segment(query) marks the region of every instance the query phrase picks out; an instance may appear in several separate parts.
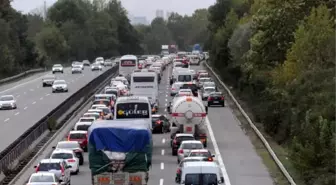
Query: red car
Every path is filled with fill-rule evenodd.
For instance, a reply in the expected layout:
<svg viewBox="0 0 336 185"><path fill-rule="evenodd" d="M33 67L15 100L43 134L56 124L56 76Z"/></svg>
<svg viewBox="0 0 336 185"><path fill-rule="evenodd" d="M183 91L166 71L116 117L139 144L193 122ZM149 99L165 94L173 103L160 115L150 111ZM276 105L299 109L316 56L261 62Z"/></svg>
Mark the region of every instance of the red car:
<svg viewBox="0 0 336 185"><path fill-rule="evenodd" d="M70 141L78 141L78 142L83 150L86 152L87 152L88 138L87 131L85 131L79 130L81 131L71 131L69 132L67 140Z"/></svg>

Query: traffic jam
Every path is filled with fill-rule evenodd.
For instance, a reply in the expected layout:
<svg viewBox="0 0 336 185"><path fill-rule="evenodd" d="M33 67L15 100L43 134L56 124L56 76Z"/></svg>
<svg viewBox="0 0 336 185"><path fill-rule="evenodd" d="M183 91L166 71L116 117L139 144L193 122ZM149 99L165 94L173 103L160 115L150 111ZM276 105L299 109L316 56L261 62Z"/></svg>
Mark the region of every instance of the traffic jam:
<svg viewBox="0 0 336 185"><path fill-rule="evenodd" d="M54 147L50 157L42 160L34 166L35 170L26 184L32 185L38 182L57 184L71 184L71 176L79 174L84 163L89 162L92 175L92 185L102 184L143 185L148 183L151 161L152 149L146 149L146 165L142 160L129 162L130 165L135 165L129 172L128 157L132 152L137 157L145 147L139 147L145 143L139 143L135 146L130 145L130 139L136 143L141 141L151 143L152 134L161 134L170 133L170 147L177 164L175 180L176 184L224 184L224 178L215 156L207 149L208 139L205 119L208 112L208 107L216 106L225 107L225 97L218 89L214 81L206 70L192 70L191 65L200 65L203 55L185 52L174 54L165 55L161 57L156 55L145 55L141 56L127 55L115 59L114 63L119 66L119 74L110 80L110 84L99 93L92 96L91 106L76 122L63 141L59 141ZM170 68L169 80L171 100L166 107L159 104L159 86L163 72ZM93 65L92 70L96 70L96 65L100 66L104 59L98 57ZM114 168L118 160L124 160L121 164L125 167L117 169ZM73 72L79 71L81 67L77 67ZM121 180L118 184L116 173ZM99 172L93 170L95 164ZM148 129L150 135L145 134ZM139 151L133 151L136 147ZM101 151L98 156L97 150ZM116 142L116 138L121 139Z"/></svg>

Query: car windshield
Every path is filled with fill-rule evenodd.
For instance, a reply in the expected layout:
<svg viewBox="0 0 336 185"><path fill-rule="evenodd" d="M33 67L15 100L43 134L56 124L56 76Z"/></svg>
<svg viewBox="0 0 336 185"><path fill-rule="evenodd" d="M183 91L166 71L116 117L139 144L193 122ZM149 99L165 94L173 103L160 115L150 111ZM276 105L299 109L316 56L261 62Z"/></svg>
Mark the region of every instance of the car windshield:
<svg viewBox="0 0 336 185"><path fill-rule="evenodd" d="M69 137L71 139L86 139L86 134L84 133L71 133Z"/></svg>
<svg viewBox="0 0 336 185"><path fill-rule="evenodd" d="M99 108L97 109L101 109L105 115L108 114L112 113L111 112L109 108Z"/></svg>
<svg viewBox="0 0 336 185"><path fill-rule="evenodd" d="M185 177L185 185L218 185L217 175L215 174L207 174L204 173L200 174L186 174Z"/></svg>
<svg viewBox="0 0 336 185"><path fill-rule="evenodd" d="M60 163L40 163L38 167L38 171L42 171L57 170L61 170L61 166Z"/></svg>
<svg viewBox="0 0 336 185"><path fill-rule="evenodd" d="M11 96L2 96L1 98L0 96L0 101L10 101L15 99Z"/></svg>
<svg viewBox="0 0 336 185"><path fill-rule="evenodd" d="M200 78L201 79L198 81L202 82L206 82L211 80L208 78Z"/></svg>
<svg viewBox="0 0 336 185"><path fill-rule="evenodd" d="M36 175L32 176L29 182L31 183L34 182L55 182L54 178L52 177L54 176L48 175L37 175L35 176Z"/></svg>
<svg viewBox="0 0 336 185"><path fill-rule="evenodd" d="M57 146L57 148L62 149L69 149L78 148L79 146L79 144L74 142L68 142L64 143L59 143Z"/></svg>
<svg viewBox="0 0 336 185"><path fill-rule="evenodd" d="M65 84L65 81L55 81L54 84L59 85L61 84Z"/></svg>
<svg viewBox="0 0 336 185"><path fill-rule="evenodd" d="M94 63L93 66L96 67L101 65L97 63Z"/></svg>
<svg viewBox="0 0 336 185"><path fill-rule="evenodd" d="M201 143L183 143L182 148L185 149L203 149L203 144Z"/></svg>
<svg viewBox="0 0 336 185"><path fill-rule="evenodd" d="M55 65L52 67L63 67L60 65Z"/></svg>
<svg viewBox="0 0 336 185"><path fill-rule="evenodd" d="M51 158L54 159L72 159L73 157L73 155L69 153L56 153L52 154Z"/></svg>
<svg viewBox="0 0 336 185"><path fill-rule="evenodd" d="M191 136L181 136L176 138L178 139L176 140L181 141L194 140L195 140L195 138Z"/></svg>

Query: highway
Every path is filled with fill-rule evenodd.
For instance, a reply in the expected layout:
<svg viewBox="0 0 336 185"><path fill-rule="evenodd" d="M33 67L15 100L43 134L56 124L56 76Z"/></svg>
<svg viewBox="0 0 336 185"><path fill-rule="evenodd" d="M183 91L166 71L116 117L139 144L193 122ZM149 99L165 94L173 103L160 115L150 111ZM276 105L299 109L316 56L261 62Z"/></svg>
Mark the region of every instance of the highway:
<svg viewBox="0 0 336 185"><path fill-rule="evenodd" d="M0 110L0 133L1 137L0 146L0 151L4 150L9 145L28 129L67 98L98 76L104 72L107 68L102 71L96 71L92 72L90 68L86 67L82 74L71 74L71 68L65 68L63 74L60 73L56 74L57 79L64 79L68 84L69 93L52 93L51 87L42 87L42 79L44 75L52 73L48 72L34 75L25 79L20 80L20 81L0 86L0 95L14 95L17 100L17 104L18 108L15 110Z"/></svg>
<svg viewBox="0 0 336 185"><path fill-rule="evenodd" d="M212 153L216 154L215 160L218 160L224 173L224 177L226 180L226 185L272 185L273 181L261 159L257 154L247 135L245 135L241 128L238 120L234 115L232 110L228 107L209 107L208 119L209 133L208 148ZM177 158L171 155L170 140L170 133L165 134L153 134L154 143L152 167L150 173L149 185L171 185L175 184L175 175L177 163ZM160 114L167 114L165 109L168 103L171 99L170 94L170 87L168 78L168 74L170 74L171 69L166 69L159 87L160 94L159 99L160 108L159 110ZM88 164L88 157L86 152L84 165L80 167L80 174L72 176L72 185L91 185L91 176ZM195 70L201 69L201 66L192 66L191 68Z"/></svg>

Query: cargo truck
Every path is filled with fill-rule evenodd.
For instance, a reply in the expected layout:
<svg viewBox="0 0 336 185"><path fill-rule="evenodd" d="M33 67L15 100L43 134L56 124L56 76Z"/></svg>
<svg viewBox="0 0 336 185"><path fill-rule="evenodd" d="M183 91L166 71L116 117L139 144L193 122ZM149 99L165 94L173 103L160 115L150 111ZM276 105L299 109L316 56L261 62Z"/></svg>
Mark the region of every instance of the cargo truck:
<svg viewBox="0 0 336 185"><path fill-rule="evenodd" d="M190 96L180 96L182 97L177 97L173 100L172 104L167 107L168 112L171 114L172 119L171 138L172 139L175 137L176 133L186 133L193 134L196 140L200 140L203 143L204 147L207 147L207 136L205 120L208 112L208 107L204 106L202 101L198 97Z"/></svg>
<svg viewBox="0 0 336 185"><path fill-rule="evenodd" d="M105 120L95 121L89 129L88 134L88 143L89 165L90 165L92 185L147 185L148 181L148 172L151 165L152 155L152 149L153 145L151 132L145 120L138 119L136 120Z"/></svg>

